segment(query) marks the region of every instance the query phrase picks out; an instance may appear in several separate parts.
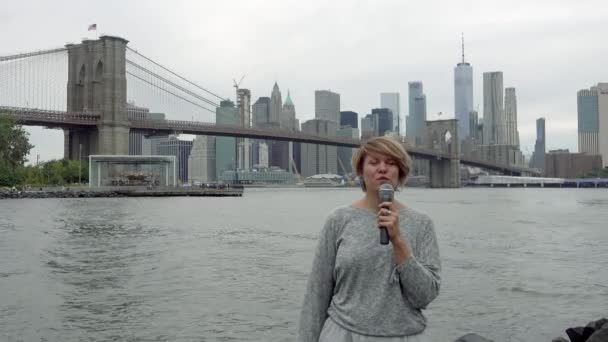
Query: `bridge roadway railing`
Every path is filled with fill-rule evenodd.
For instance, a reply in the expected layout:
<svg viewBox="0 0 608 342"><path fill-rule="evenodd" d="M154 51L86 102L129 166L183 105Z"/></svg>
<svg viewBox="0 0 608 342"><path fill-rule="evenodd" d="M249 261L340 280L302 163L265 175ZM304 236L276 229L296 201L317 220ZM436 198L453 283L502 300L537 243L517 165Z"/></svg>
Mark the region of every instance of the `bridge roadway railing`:
<svg viewBox="0 0 608 342"><path fill-rule="evenodd" d="M357 139L344 138L340 137L330 137L320 136L291 131L278 128L257 128L249 127L245 128L237 124L232 125L228 124L219 124L204 122L199 122L172 120L130 119L132 129L146 130L169 131L190 134L226 135L247 137L255 139L261 139L294 140L304 142L323 144L337 145L356 148L360 146L361 141Z"/></svg>
<svg viewBox="0 0 608 342"><path fill-rule="evenodd" d="M178 133L216 135L239 136L261 139L291 140L315 144L324 144L356 148L360 146L362 140L342 137L327 137L291 131L279 128L245 128L238 125L217 125L213 123L176 120L130 119L131 128L136 130L153 131L160 131ZM69 112L27 108L0 106L0 113L6 113L27 124L39 124L53 126L71 125L78 126L94 126L99 123L100 115L92 112ZM519 173L526 172L534 174L533 170L519 167L508 166L469 158L461 158L461 163L484 168L490 168L498 171ZM431 159L456 159L453 155L439 151L410 146L407 142L402 142L410 155L420 158Z"/></svg>
<svg viewBox="0 0 608 342"><path fill-rule="evenodd" d="M459 161L463 164L475 167L494 170L506 173L511 173L520 175L523 173L534 175L540 175L541 173L537 170L524 167L515 166L509 165L505 165L473 158L461 157Z"/></svg>
<svg viewBox="0 0 608 342"><path fill-rule="evenodd" d="M96 113L70 112L49 110L43 109L30 108L10 107L0 106L0 114L8 114L19 121L54 124L59 124L82 125L93 126L97 124L100 118L100 115Z"/></svg>

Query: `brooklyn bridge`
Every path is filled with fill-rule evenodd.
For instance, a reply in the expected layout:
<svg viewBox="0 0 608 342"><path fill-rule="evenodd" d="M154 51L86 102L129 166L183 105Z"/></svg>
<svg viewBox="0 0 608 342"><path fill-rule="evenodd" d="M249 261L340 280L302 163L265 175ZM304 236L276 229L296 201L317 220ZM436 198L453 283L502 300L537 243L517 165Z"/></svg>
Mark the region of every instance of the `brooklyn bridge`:
<svg viewBox="0 0 608 342"><path fill-rule="evenodd" d="M194 120L171 119L129 118L127 114L128 99L137 99L137 105L146 107L147 102L159 102L173 113L215 113L215 109L224 98L178 74L129 47L126 39L113 36L103 36L94 40L84 40L78 44L69 44L59 48L0 57L0 113L10 115L22 125L61 129L64 133L64 158L75 159L97 154L110 155L128 155L129 131L138 131L147 135L168 134L186 134L236 137L350 147L358 147L362 142L358 139L312 135L278 128L256 128L245 125L223 125L214 123L212 119ZM427 138L434 143L422 147L409 145L404 139L403 144L412 157L430 160L430 183L432 187L460 187L460 163L510 175L536 175L535 170L509 165L503 165L463 157L460 152L456 120L427 121ZM67 88L65 83L67 73Z"/></svg>

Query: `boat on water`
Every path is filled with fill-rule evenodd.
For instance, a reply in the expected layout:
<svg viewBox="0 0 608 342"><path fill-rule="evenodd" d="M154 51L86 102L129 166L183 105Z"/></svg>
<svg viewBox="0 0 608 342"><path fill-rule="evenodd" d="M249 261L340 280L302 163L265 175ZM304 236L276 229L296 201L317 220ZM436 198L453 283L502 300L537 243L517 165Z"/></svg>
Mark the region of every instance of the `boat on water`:
<svg viewBox="0 0 608 342"><path fill-rule="evenodd" d="M342 176L334 174L319 174L305 178L303 183L305 188L306 187L345 187L346 185L344 178Z"/></svg>

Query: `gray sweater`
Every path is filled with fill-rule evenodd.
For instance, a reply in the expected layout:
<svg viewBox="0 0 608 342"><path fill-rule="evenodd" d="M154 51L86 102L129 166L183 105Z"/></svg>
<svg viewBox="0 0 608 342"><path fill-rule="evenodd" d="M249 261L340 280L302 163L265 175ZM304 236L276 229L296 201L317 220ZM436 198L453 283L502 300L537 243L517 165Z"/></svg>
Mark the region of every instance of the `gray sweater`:
<svg viewBox="0 0 608 342"><path fill-rule="evenodd" d="M440 258L433 223L428 216L409 208L401 209L399 217L401 234L408 242L414 254L400 265L395 264L392 245L380 245L376 211L345 206L335 209L330 213L320 234L301 313L298 331L298 342L317 342L324 323L328 316L343 328L359 334L373 336L407 336L421 333L426 328L426 320L421 311L438 295L440 286Z"/></svg>

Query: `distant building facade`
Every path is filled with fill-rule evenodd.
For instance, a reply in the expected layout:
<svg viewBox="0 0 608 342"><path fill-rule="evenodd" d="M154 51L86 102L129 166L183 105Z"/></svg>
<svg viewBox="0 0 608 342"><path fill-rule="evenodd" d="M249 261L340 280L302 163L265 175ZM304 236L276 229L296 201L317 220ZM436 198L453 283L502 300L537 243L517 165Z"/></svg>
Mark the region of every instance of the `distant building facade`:
<svg viewBox="0 0 608 342"><path fill-rule="evenodd" d="M599 171L602 167L602 157L599 155L592 155L584 153L571 153L566 150L560 150L556 151L550 151L545 156L545 177L566 178L576 178L582 175Z"/></svg>
<svg viewBox="0 0 608 342"><path fill-rule="evenodd" d="M216 139L216 176L218 180L223 172L236 170L237 166L237 150L236 139L233 137L222 137L218 136ZM229 100L220 101L220 107L216 108L216 123L219 125L223 124L232 125L239 125L240 120L238 111L233 102Z"/></svg>
<svg viewBox="0 0 608 342"><path fill-rule="evenodd" d="M282 96L278 85L275 81L271 95L270 101L269 116L269 121L267 122L279 124L280 122L280 117L282 110Z"/></svg>
<svg viewBox="0 0 608 342"><path fill-rule="evenodd" d="M176 156L176 175L178 180L182 183L188 183L188 163L191 150L193 145L192 141L178 139L176 136L170 136L167 140L159 142L158 147L158 154L162 156Z"/></svg>
<svg viewBox="0 0 608 342"><path fill-rule="evenodd" d="M318 174L332 173L337 174L337 147L324 145L301 143L301 175L306 177ZM337 135L338 125L337 121L333 121L318 119L313 119L307 121L302 124L302 132L315 135L334 137Z"/></svg>
<svg viewBox="0 0 608 342"><path fill-rule="evenodd" d="M397 92L393 92L389 93L380 93L380 108L387 108L392 111L393 120L391 124L393 131L400 135L401 135L401 124L400 115L401 111L400 106L400 94Z"/></svg>
<svg viewBox="0 0 608 342"><path fill-rule="evenodd" d="M420 146L424 145L424 137L426 133L427 107L426 100L426 96L423 92L423 86L422 82L417 81L413 82L409 82L408 87L409 114L406 120L406 137L410 143L416 146Z"/></svg>
<svg viewBox="0 0 608 342"><path fill-rule="evenodd" d="M578 132L578 138L579 152L591 154L598 154L602 156L604 167L608 166L608 83L600 83L596 86L594 86L589 89L580 90L577 94Z"/></svg>
<svg viewBox="0 0 608 342"><path fill-rule="evenodd" d="M484 128L483 138L484 144L491 145L507 145L506 132L506 121L504 117L504 103L503 72L487 72L483 74L483 95L484 101L483 130Z"/></svg>
<svg viewBox="0 0 608 342"><path fill-rule="evenodd" d="M372 116L377 116L377 122L378 124L377 135L382 136L393 131L393 114L391 110L387 108L376 108L372 110Z"/></svg>
<svg viewBox="0 0 608 342"><path fill-rule="evenodd" d="M536 120L536 137L535 148L529 164L530 168L535 168L541 170L545 170L546 139L545 124L545 118L540 118Z"/></svg>
<svg viewBox="0 0 608 342"><path fill-rule="evenodd" d="M460 140L464 140L471 135L470 125L467 124L469 120L469 115L473 110L473 69L470 63L465 62L464 53L464 42L463 40L462 55L462 60L454 69L454 85L455 113L455 117L458 121L458 135Z"/></svg>
<svg viewBox="0 0 608 342"><path fill-rule="evenodd" d="M329 90L315 90L315 118L334 122L339 125L340 115L340 95Z"/></svg>
<svg viewBox="0 0 608 342"><path fill-rule="evenodd" d="M362 118L361 123L361 140L365 140L378 135L378 116L376 115L369 114Z"/></svg>
<svg viewBox="0 0 608 342"><path fill-rule="evenodd" d="M209 182L215 182L217 179L215 174L216 170L215 159L215 137L211 136L197 136L192 143L192 147L188 161L188 179L189 183L193 183L198 182L202 183Z"/></svg>
<svg viewBox="0 0 608 342"><path fill-rule="evenodd" d="M340 127L347 126L347 125L353 128L359 128L358 121L358 113L357 113L353 111L341 111L340 114Z"/></svg>
<svg viewBox="0 0 608 342"><path fill-rule="evenodd" d="M473 158L489 162L506 165L523 167L525 164L525 159L521 151L516 146L506 145L479 145L472 153Z"/></svg>
<svg viewBox="0 0 608 342"><path fill-rule="evenodd" d="M252 109L253 115L253 119L252 123L253 127L260 127L269 122L270 122L270 97L261 97L253 104Z"/></svg>
<svg viewBox="0 0 608 342"><path fill-rule="evenodd" d="M504 111L506 123L506 144L519 147L519 134L517 124L517 104L516 91L514 87L509 87L505 89L505 109Z"/></svg>
<svg viewBox="0 0 608 342"><path fill-rule="evenodd" d="M129 155L143 155L143 147L144 133L131 130L129 132L129 145L128 149L129 151ZM146 119L149 113L149 109L147 108L135 106L133 103L127 103L126 110L127 108L127 115L129 119Z"/></svg>

